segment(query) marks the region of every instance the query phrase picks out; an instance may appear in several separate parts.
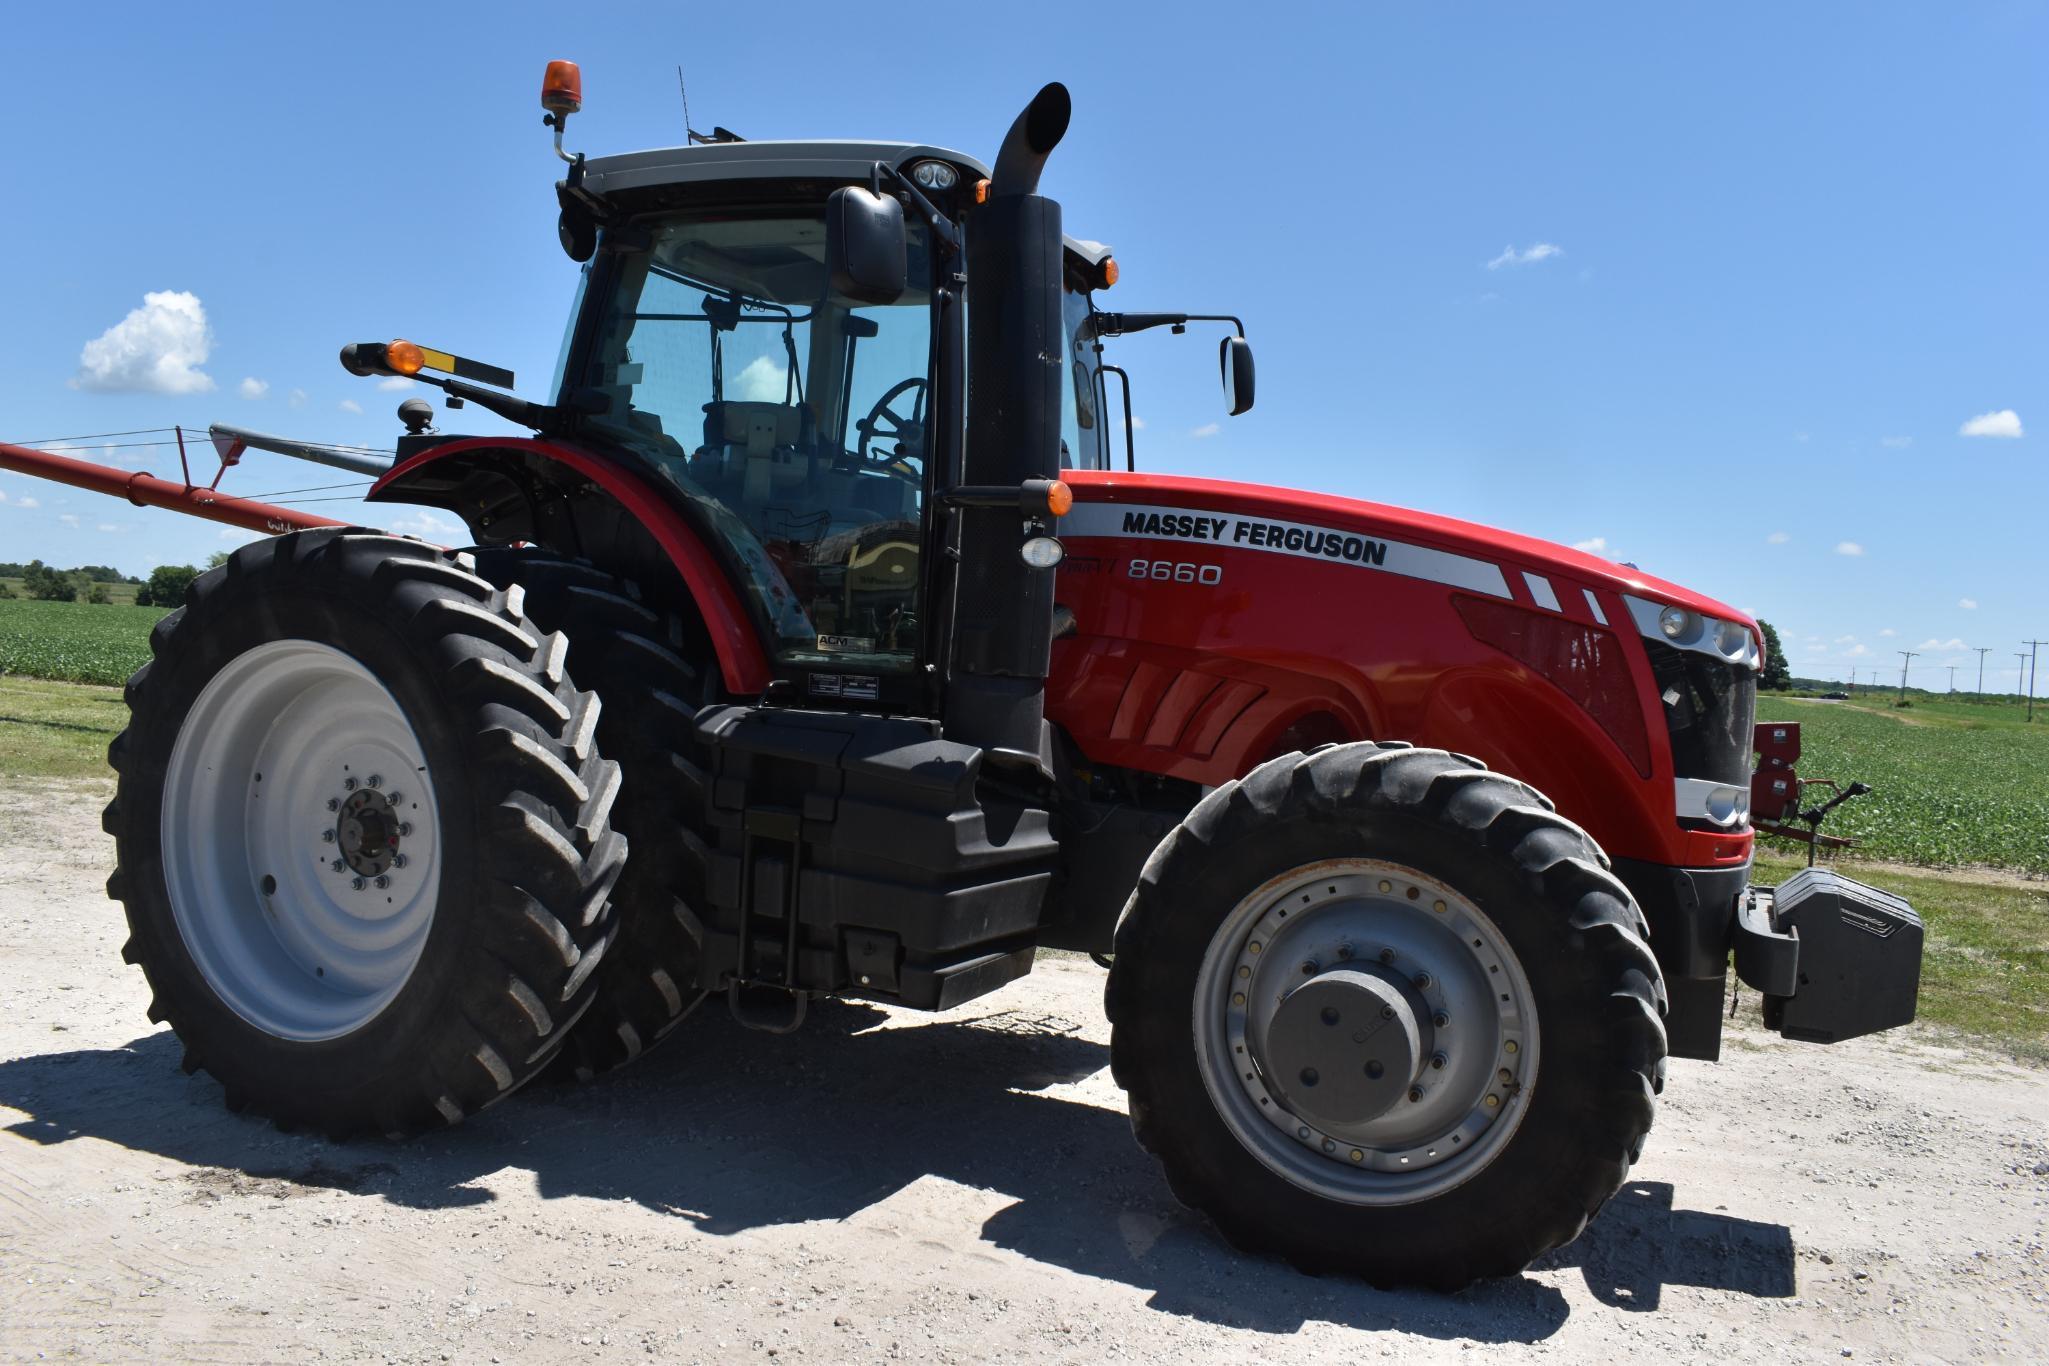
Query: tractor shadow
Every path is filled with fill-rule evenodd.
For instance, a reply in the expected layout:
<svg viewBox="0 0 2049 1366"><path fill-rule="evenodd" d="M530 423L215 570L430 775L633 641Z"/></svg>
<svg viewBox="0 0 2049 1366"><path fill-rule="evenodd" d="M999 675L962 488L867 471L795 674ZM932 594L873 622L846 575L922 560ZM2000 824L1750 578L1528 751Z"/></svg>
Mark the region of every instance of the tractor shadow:
<svg viewBox="0 0 2049 1366"><path fill-rule="evenodd" d="M120 1048L39 1055L0 1063L0 1102L29 1115L6 1132L44 1145L91 1137L200 1168L190 1179L231 1193L255 1185L329 1188L425 1211L486 1205L496 1198L485 1179L508 1168L531 1172L541 1196L628 1200L716 1235L788 1223L850 1219L928 1175L1009 1197L979 1228L981 1241L1054 1266L1135 1286L1161 1311L1262 1332L1291 1334L1308 1321L1490 1341L1539 1342L1562 1328L1571 1309L1557 1288L1528 1276L1487 1283L1453 1296L1380 1290L1236 1253L1174 1202L1151 1159L1136 1148L1123 1112L1044 1093L1106 1068L1107 1048L1071 1033L1072 1023L1019 1010L879 1029L887 1014L862 1004L820 1003L797 1044L740 1029L713 1007L635 1068L588 1088L540 1084L458 1128L400 1145L379 1141L339 1144L224 1111L216 1083L177 1072L178 1043L164 1030ZM1793 1294L1792 1241L1786 1228L1673 1208L1670 1186L1631 1182L1581 1240L1540 1262L1537 1269L1577 1267L1600 1302L1628 1310L1655 1310L1664 1285L1697 1285L1767 1297Z"/></svg>

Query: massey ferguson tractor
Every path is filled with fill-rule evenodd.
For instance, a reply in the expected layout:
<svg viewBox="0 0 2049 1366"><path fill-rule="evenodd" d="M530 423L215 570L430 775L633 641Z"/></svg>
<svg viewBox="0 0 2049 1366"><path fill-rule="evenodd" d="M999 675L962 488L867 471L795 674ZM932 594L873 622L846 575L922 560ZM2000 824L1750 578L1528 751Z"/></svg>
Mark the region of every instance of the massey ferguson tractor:
<svg viewBox="0 0 2049 1366"><path fill-rule="evenodd" d="M1118 268L1105 247L1069 237L1040 175L1070 121L1067 91L1049 84L1013 124L991 165L932 145L693 138L689 146L588 160L561 150L580 77L554 63L542 96L562 159L559 235L583 282L547 400L517 399L503 370L405 341L347 347L354 374L413 376L532 434L444 435L419 399L369 499L442 508L467 524L468 550L334 525L261 539L196 581L126 690L133 718L113 747L115 875L154 1005L235 1108L346 1139L451 1126L551 1067L589 1079L635 1059L713 996L744 1026L794 1035L822 996L944 1011L1026 976L1041 948L1084 950L1106 964L1113 1075L1174 1192L1239 1247L1370 1280L1450 1288L1513 1271L1576 1236L1641 1154L1670 1056L1715 1059L1733 964L1786 1036L1828 1042L1912 1019L1922 930L1905 904L1820 869L1773 889L1750 887L1753 702L1763 643L1749 616L1625 565L1441 516L1273 487L1133 472L1128 389L1113 421L1114 339L1145 328L1221 324L1219 374L1233 415L1253 406L1254 362L1234 318L1106 309Z"/></svg>

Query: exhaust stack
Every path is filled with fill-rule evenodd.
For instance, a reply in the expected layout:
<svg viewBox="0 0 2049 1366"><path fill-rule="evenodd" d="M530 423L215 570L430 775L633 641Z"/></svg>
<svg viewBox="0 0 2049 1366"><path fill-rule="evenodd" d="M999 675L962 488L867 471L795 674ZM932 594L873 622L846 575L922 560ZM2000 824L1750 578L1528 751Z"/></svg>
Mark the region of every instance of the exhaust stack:
<svg viewBox="0 0 2049 1366"><path fill-rule="evenodd" d="M995 162L988 201L975 211L967 242L968 400L961 484L990 486L1058 479L1061 397L1062 226L1060 204L1036 193L1044 163L1067 129L1072 105L1064 85L1044 86L1012 125ZM943 725L948 738L976 746L1003 760L1036 764L1041 757L1045 680L1050 660L1054 570L1027 565L1020 555L1021 524L1017 512L967 506L959 511L952 542L958 550L953 639Z"/></svg>

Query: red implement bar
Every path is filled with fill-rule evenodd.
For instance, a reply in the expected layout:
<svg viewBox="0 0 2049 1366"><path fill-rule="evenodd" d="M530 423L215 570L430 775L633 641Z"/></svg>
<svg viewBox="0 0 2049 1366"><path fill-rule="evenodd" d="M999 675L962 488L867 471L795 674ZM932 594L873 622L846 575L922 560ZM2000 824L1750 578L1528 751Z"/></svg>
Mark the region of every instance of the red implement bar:
<svg viewBox="0 0 2049 1366"><path fill-rule="evenodd" d="M137 506L156 506L269 534L349 524L280 506L226 495L208 487L164 480L143 472L132 472L48 452L0 443L0 467L125 499Z"/></svg>

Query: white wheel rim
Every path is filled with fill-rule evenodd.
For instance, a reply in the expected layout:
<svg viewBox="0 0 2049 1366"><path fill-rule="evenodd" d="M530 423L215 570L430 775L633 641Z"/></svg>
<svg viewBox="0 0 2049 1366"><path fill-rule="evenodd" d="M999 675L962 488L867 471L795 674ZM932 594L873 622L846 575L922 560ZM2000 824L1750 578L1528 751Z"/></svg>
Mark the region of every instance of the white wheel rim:
<svg viewBox="0 0 2049 1366"><path fill-rule="evenodd" d="M1193 1021L1199 1070L1218 1113L1240 1144L1283 1179L1323 1197L1351 1205L1395 1205L1431 1198L1466 1182L1499 1155L1526 1113L1537 1077L1539 1033L1533 992L1519 961L1497 926L1470 900L1445 883L1399 864L1350 858L1296 868L1255 890L1237 905L1214 934L1198 975ZM1277 1003L1311 963L1320 969L1342 964L1428 981L1416 994L1423 1011L1446 1022L1432 1028L1433 1050L1414 1079L1422 1094L1362 1123L1335 1126L1295 1114L1274 1081L1285 1060L1266 1056L1268 1029Z"/></svg>
<svg viewBox="0 0 2049 1366"><path fill-rule="evenodd" d="M422 745L394 697L361 662L332 647L305 640L278 640L236 656L206 685L181 726L166 774L161 824L163 870L175 923L188 952L217 997L245 1021L276 1038L308 1042L336 1038L366 1025L397 996L417 964L432 924L439 882L440 821Z"/></svg>

